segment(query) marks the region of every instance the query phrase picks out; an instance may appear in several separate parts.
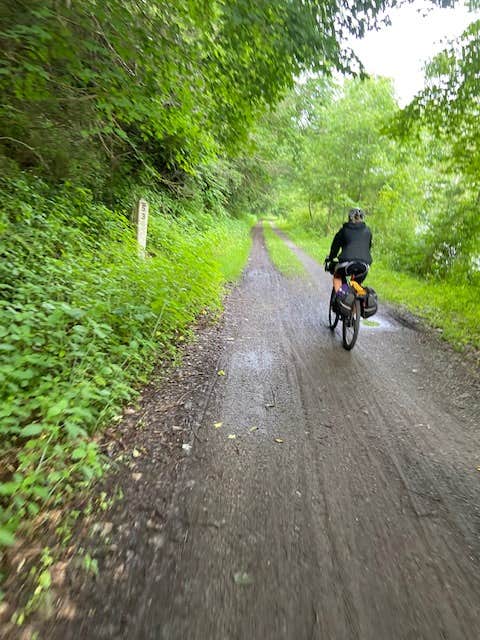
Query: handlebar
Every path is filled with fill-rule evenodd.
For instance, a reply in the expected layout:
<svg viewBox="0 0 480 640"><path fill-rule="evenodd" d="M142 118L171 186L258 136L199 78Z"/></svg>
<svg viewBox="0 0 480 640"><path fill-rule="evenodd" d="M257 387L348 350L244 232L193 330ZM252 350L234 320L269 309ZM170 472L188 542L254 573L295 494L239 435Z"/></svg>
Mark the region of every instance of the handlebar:
<svg viewBox="0 0 480 640"><path fill-rule="evenodd" d="M326 272L329 272L333 274L334 270L335 269L331 270L336 264L338 264L338 260L334 259L335 260L330 260L328 255L325 259L324 264L324 268Z"/></svg>

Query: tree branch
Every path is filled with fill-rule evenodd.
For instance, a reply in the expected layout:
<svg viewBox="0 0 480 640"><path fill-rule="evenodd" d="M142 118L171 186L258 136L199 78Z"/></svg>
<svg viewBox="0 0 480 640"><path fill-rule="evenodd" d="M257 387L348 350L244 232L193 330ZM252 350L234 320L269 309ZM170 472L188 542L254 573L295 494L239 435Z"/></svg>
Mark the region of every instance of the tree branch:
<svg viewBox="0 0 480 640"><path fill-rule="evenodd" d="M4 140L8 141L13 142L27 148L28 149L36 155L44 166L47 167L47 164L41 154L34 148L27 144L26 143L14 138L5 136L1 136L3 137L0 137L0 141Z"/></svg>

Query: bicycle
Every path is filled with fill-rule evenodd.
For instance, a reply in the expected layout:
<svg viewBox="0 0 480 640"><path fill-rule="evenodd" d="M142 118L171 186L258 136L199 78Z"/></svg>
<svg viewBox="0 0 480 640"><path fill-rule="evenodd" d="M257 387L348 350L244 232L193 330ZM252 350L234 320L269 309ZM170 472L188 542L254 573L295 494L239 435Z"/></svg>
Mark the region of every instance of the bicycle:
<svg viewBox="0 0 480 640"><path fill-rule="evenodd" d="M353 261L346 264L345 269L346 282L353 292L354 298L351 308L348 313L341 313L338 307L336 292L333 286L329 303L329 328L334 331L340 319L342 322L342 341L343 347L347 350L353 349L358 337L360 322L362 315L362 306L369 292L361 286L354 278L362 276L368 271L368 265L359 261ZM333 274L338 261L329 261L327 257L325 261L325 270Z"/></svg>

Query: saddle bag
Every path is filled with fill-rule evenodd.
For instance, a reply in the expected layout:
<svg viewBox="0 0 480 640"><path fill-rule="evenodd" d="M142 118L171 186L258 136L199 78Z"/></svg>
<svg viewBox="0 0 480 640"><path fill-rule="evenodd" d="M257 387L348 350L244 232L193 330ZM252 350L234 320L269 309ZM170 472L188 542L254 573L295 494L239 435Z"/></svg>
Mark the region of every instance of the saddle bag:
<svg viewBox="0 0 480 640"><path fill-rule="evenodd" d="M343 316L347 317L351 315L353 307L355 300L355 294L352 288L348 287L347 291L341 296L337 296L337 306L339 313Z"/></svg>
<svg viewBox="0 0 480 640"><path fill-rule="evenodd" d="M374 289L370 287L364 287L367 292L366 296L361 302L361 316L366 319L374 315L378 310L378 298L376 293Z"/></svg>

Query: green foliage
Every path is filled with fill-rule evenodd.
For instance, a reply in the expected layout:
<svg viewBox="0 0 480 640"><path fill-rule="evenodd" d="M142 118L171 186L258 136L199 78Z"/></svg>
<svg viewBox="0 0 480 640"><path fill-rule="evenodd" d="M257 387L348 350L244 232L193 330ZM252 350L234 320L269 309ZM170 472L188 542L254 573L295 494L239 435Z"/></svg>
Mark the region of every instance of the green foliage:
<svg viewBox="0 0 480 640"><path fill-rule="evenodd" d="M246 221L249 227L253 226L256 220L254 216L251 215L241 220L232 220L227 224L221 225L212 229L211 234L213 245L213 252L214 258L218 263L222 275L222 279L228 282L233 282L239 279L249 255L251 246L251 237L245 231Z"/></svg>
<svg viewBox="0 0 480 640"><path fill-rule="evenodd" d="M289 218L279 223L279 227L301 248L322 265L329 252L333 236L330 238L321 232L315 233L310 228L306 228L301 225L301 220Z"/></svg>
<svg viewBox="0 0 480 640"><path fill-rule="evenodd" d="M84 568L87 573L90 573L97 577L99 573L98 562L94 557L93 559L89 553L85 553L82 563Z"/></svg>
<svg viewBox="0 0 480 640"><path fill-rule="evenodd" d="M382 131L396 109L391 84L383 79L377 80L345 82L343 89L329 95L322 94L320 101L313 102L309 118L310 124L306 138L303 182L311 204L318 204L326 212L325 229L330 232L344 216L345 209L355 205L370 209L374 206L378 193L392 173L392 144Z"/></svg>
<svg viewBox="0 0 480 640"><path fill-rule="evenodd" d="M373 231L375 252L392 268L418 276L450 278L454 276L471 285L478 285L480 236L478 210L478 191L471 176L454 167L449 156L453 143L444 136L436 136L423 125L416 134L400 140L392 136L394 120L400 112L393 99L390 83L383 80L352 80L339 86L321 79L312 79L296 89L280 106L277 115L264 118L258 136L264 143L257 150L257 164L263 163L269 167L270 210L290 218L293 224L316 234L333 233L346 219L346 213L351 206L361 206L369 213L368 222Z"/></svg>
<svg viewBox="0 0 480 640"><path fill-rule="evenodd" d="M480 166L480 136L478 128L478 70L480 62L480 20L475 20L457 41L451 43L428 64L426 70L427 85L403 111L398 123L399 129L404 135L410 134L420 125L426 127L451 145L447 160L449 165L458 169L476 183L478 193Z"/></svg>
<svg viewBox="0 0 480 640"><path fill-rule="evenodd" d="M303 275L305 271L301 262L287 246L283 240L274 232L268 220L263 226L264 237L268 252L273 263L278 270L284 275L288 277L295 277Z"/></svg>
<svg viewBox="0 0 480 640"><path fill-rule="evenodd" d="M346 10L340 2L267 0L260 3L250 0L199 2L195 0L173 3L124 0L59 2L55 0L33 0L27 3L3 3L0 9L1 32L0 89L3 95L0 110L0 154L28 169L32 168L49 180L75 180L107 192L108 188L134 173L159 179L167 173L178 181L179 172L196 173L201 165L221 155L234 156L247 138L248 130L265 107L276 103L295 75L305 68L321 70L346 69L352 62L352 55L339 44L343 35L363 32L366 25L373 23L386 0L369 5L356 1Z"/></svg>
<svg viewBox="0 0 480 640"><path fill-rule="evenodd" d="M46 547L42 550L38 565L31 568L29 572L29 578L32 582L34 586L32 592L24 606L13 614L12 622L20 627L29 615L43 606L45 611L51 609L51 602L52 598L51 589L52 579L51 570L54 560L49 547Z"/></svg>
<svg viewBox="0 0 480 640"><path fill-rule="evenodd" d="M397 109L393 96L391 84L386 80L348 81L341 87L323 78L313 78L298 86L281 104L275 114L266 116L260 124L257 136L262 142L257 151L257 164L267 165L276 202L269 208L276 213L284 215L294 210L297 215L308 206L308 219L303 222L313 229L331 230L342 220L348 207L358 204L371 210L376 206L379 193L396 172L396 161L394 144L383 131Z"/></svg>
<svg viewBox="0 0 480 640"><path fill-rule="evenodd" d="M1 215L2 242L0 322L1 332L0 357L0 469L0 540L4 544L12 543L12 535L23 521L34 518L45 505L56 506L69 494L101 473L103 466L93 434L117 414L120 406L134 396L140 384L146 380L156 358L172 355L176 341L203 308L220 306L224 280L238 276L249 245L248 222L229 218L218 209L216 217L200 208L193 215L191 199L184 199L183 214L176 217L168 211L169 205L180 213L181 202L164 194L149 193L152 215L149 227L148 259L139 259L134 234L124 214L94 202L90 191L67 186L53 194L41 180L19 180L4 187L1 195L5 205Z"/></svg>
<svg viewBox="0 0 480 640"><path fill-rule="evenodd" d="M312 80L288 93L276 110L269 110L256 125L250 136L251 149L249 154L240 156L234 162L239 179L232 194L232 204L243 210L253 210L259 215L271 214L281 215L291 210L295 199L294 180L302 177L304 156L303 158L304 137L301 124L308 113L313 101L319 98L323 91L327 93L331 89L328 80Z"/></svg>
<svg viewBox="0 0 480 640"><path fill-rule="evenodd" d="M465 283L478 285L480 234L478 208L480 189L480 136L478 126L478 71L480 56L480 20L473 22L457 41L453 42L426 66L426 86L397 117L391 132L401 140L423 142L427 139L435 157L436 172L434 188L429 191L436 207L425 221L425 228L420 249L422 270L443 277L457 276Z"/></svg>
<svg viewBox="0 0 480 640"><path fill-rule="evenodd" d="M480 299L471 284L458 278L450 278L445 280L433 278L427 278L423 279L393 270L382 261L377 261L372 267L369 281L376 289L381 297L402 307L407 309L427 321L430 325L439 329L443 337L457 347L461 348L469 346L480 350Z"/></svg>

